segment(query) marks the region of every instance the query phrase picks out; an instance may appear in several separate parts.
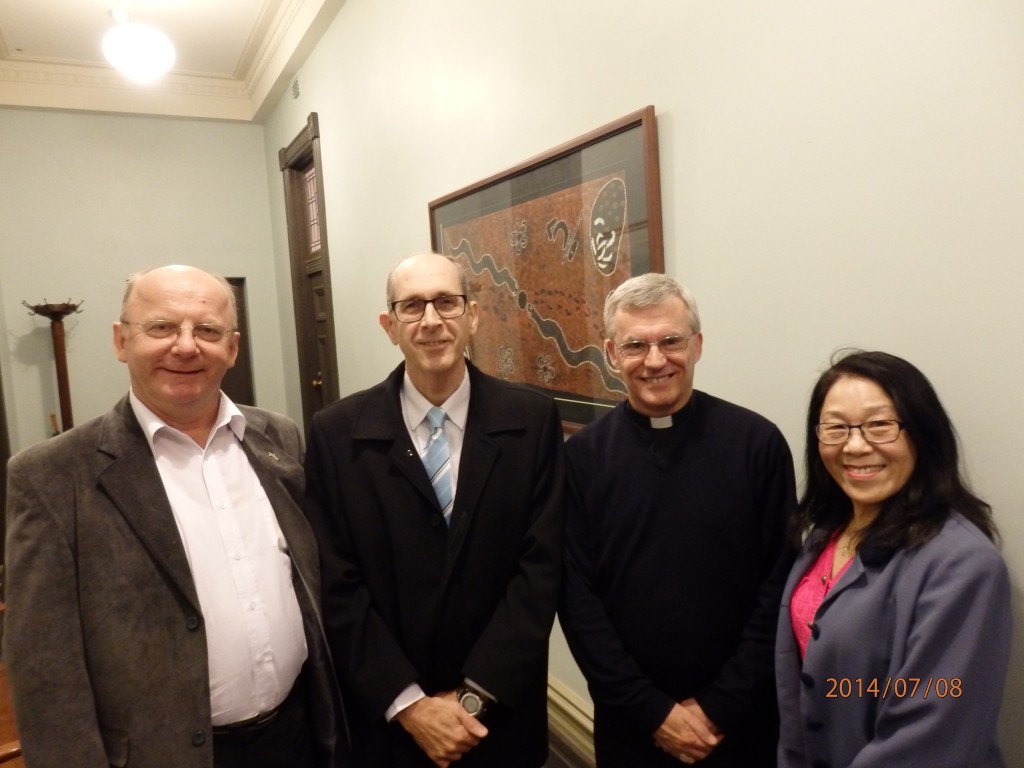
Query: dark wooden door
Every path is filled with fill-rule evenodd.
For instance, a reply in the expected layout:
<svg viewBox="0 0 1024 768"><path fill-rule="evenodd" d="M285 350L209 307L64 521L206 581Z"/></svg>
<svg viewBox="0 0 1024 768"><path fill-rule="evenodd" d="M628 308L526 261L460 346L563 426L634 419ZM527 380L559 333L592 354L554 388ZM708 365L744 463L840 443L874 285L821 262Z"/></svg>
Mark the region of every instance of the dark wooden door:
<svg viewBox="0 0 1024 768"><path fill-rule="evenodd" d="M283 175L292 283L304 424L307 430L314 412L339 397L337 358L325 214L318 119L316 113L311 113L304 128L289 146L279 151L279 164Z"/></svg>
<svg viewBox="0 0 1024 768"><path fill-rule="evenodd" d="M251 345L246 293L246 279L242 277L228 277L227 280L235 292L237 311L237 326L240 333L239 349L235 365L227 371L220 387L235 404L256 405L253 370L251 355Z"/></svg>

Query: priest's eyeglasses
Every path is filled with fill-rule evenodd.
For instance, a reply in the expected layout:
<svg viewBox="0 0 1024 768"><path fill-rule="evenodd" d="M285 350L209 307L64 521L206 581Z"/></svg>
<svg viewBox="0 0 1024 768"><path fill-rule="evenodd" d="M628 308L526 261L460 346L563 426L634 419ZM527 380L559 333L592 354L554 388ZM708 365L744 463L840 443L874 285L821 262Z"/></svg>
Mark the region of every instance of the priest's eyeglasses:
<svg viewBox="0 0 1024 768"><path fill-rule="evenodd" d="M421 320L425 313L427 305L432 305L438 316L444 319L453 319L461 316L466 313L467 301L466 295L449 295L428 299L415 298L395 301L390 304L390 308L400 322L409 323Z"/></svg>
<svg viewBox="0 0 1024 768"><path fill-rule="evenodd" d="M657 346L663 355L678 353L686 350L691 336L669 335L654 341L638 340L630 340L617 345L616 347L621 357L632 359L645 358L649 353L650 347Z"/></svg>
<svg viewBox="0 0 1024 768"><path fill-rule="evenodd" d="M885 444L894 442L898 439L903 426L902 422L895 420L875 420L856 425L830 422L817 424L815 429L819 442L826 445L839 445L844 444L848 441L853 430L859 430L864 440L869 443L876 444Z"/></svg>
<svg viewBox="0 0 1024 768"><path fill-rule="evenodd" d="M154 320L142 322L136 322L122 320L121 324L137 326L141 328L142 333L151 338L158 340L164 340L179 337L182 332L187 331L191 333L194 340L210 343L216 343L221 341L234 330L212 324L196 324L192 326L183 326L168 320Z"/></svg>

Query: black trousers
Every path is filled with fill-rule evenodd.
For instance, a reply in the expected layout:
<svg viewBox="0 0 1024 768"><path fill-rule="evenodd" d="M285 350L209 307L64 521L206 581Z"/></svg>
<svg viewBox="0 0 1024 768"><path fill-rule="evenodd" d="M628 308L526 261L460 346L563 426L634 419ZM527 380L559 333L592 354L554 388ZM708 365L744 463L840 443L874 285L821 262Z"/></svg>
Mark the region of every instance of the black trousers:
<svg viewBox="0 0 1024 768"><path fill-rule="evenodd" d="M314 768L316 751L313 741L307 709L307 697L304 671L297 680L288 696L278 709L276 716L265 724L255 727L243 727L235 729L214 729L214 768Z"/></svg>

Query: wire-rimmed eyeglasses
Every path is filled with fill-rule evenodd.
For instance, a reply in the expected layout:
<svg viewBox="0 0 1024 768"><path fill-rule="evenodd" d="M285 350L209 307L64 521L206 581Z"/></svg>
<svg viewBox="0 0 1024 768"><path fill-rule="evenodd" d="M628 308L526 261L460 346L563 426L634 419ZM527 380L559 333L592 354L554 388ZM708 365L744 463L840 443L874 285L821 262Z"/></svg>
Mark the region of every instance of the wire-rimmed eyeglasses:
<svg viewBox="0 0 1024 768"><path fill-rule="evenodd" d="M869 443L876 444L883 444L895 442L898 438L903 427L902 421L890 419L888 420L874 420L855 425L832 422L817 423L815 430L819 442L826 445L839 445L844 444L849 440L852 430L859 430L864 440Z"/></svg>
<svg viewBox="0 0 1024 768"><path fill-rule="evenodd" d="M122 325L132 325L140 327L143 334L157 340L164 340L178 337L183 331L189 331L195 340L211 343L219 342L235 330L213 324L203 323L190 326L185 326L166 320L155 320L140 322L121 320Z"/></svg>
<svg viewBox="0 0 1024 768"><path fill-rule="evenodd" d="M429 299L415 298L395 301L390 304L390 308L400 322L409 323L421 320L425 313L427 305L433 305L435 311L440 318L447 319L452 319L462 316L466 311L468 298L464 295L447 295Z"/></svg>
<svg viewBox="0 0 1024 768"><path fill-rule="evenodd" d="M681 352L687 350L688 342L693 334L689 336L669 335L654 341L638 340L632 340L616 345L619 355L624 358L645 358L649 353L650 347L657 346L661 353L665 355Z"/></svg>

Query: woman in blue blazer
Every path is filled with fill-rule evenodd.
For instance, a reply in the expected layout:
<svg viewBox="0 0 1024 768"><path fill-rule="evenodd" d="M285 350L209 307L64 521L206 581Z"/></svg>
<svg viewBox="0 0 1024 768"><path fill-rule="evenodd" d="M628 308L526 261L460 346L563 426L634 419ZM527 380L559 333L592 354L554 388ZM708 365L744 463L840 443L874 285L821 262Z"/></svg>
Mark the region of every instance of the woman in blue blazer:
<svg viewBox="0 0 1024 768"><path fill-rule="evenodd" d="M794 533L805 541L785 588L777 635L776 666L781 723L779 768L998 768L1005 765L995 733L1011 643L1010 585L1007 569L993 542L998 538L989 506L970 491L960 472L956 432L926 376L905 360L881 352L855 352L835 360L813 390L807 418L806 489L795 516Z"/></svg>

